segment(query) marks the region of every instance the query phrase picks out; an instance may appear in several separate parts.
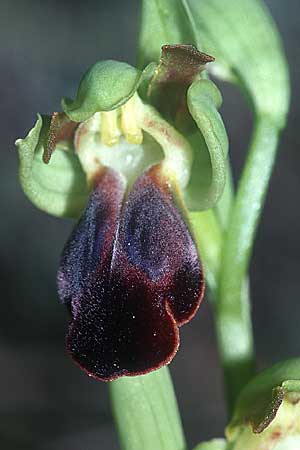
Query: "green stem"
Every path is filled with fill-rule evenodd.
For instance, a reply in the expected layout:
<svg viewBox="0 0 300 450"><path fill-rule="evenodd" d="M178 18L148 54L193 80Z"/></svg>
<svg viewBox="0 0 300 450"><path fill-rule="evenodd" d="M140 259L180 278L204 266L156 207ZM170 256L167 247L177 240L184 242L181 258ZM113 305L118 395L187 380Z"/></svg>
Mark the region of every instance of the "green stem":
<svg viewBox="0 0 300 450"><path fill-rule="evenodd" d="M122 450L186 450L185 438L184 437L176 399L171 378L167 366L160 369L147 375L129 378L130 377L124 377L110 383L110 389L113 411L119 434Z"/></svg>
<svg viewBox="0 0 300 450"><path fill-rule="evenodd" d="M261 212L275 157L278 138L278 129L268 116L262 116L257 118L249 153L238 188L236 198L233 205L223 248L219 282L215 312L215 319L221 359L224 370L229 408L232 408L241 389L254 374L254 354L248 290L248 283L245 283L254 237Z"/></svg>
<svg viewBox="0 0 300 450"><path fill-rule="evenodd" d="M251 319L250 300L248 282L245 280L241 292L235 297L235 308L227 304L228 296L226 300L219 294L215 303L216 307L214 316L216 329L219 352L224 375L225 393L228 407L229 415L231 415L236 400L241 390L253 376L255 372L255 357L253 337L253 332Z"/></svg>
<svg viewBox="0 0 300 450"><path fill-rule="evenodd" d="M215 210L211 209L201 212L191 212L189 215L193 228L196 241L199 249L200 257L204 267L205 278L211 292L211 298L213 302L217 291L219 269L223 239L222 230L219 223Z"/></svg>
<svg viewBox="0 0 300 450"><path fill-rule="evenodd" d="M219 315L219 305L217 305L219 288L218 284L222 250L227 234L227 228L233 203L233 192L231 168L228 162L227 175L227 180L223 195L215 209L199 213L191 213L191 220L194 227L196 239L200 250L200 254L205 268L206 279L210 290L210 298L213 305L219 351L222 363L226 357L224 349L227 346L226 337L228 330L225 326L225 340L222 332L225 321L225 317L222 316L223 309ZM243 340L252 342L252 334L249 307L250 302L249 295L248 283L244 283L244 289L240 298L240 302L244 305L245 317L246 323L242 324L239 337L242 346ZM240 379L244 379L244 374L241 378L241 372L240 368L234 368L233 373L237 377L229 376L228 378L226 364L224 364L224 381L226 386L227 392L233 389L229 385L234 378L234 383L238 383ZM244 345L244 349L240 349L240 355L244 352L249 356L249 345ZM251 366L254 358L253 352L250 359ZM240 317L237 322L240 323Z"/></svg>
<svg viewBox="0 0 300 450"><path fill-rule="evenodd" d="M190 212L189 216L193 226L195 238L200 252L200 257L204 266L205 276L210 292L210 297L214 305L217 295L222 248L226 235L226 231L229 220L234 197L233 190L232 174L229 160L227 163L226 184L222 195L215 208L200 212Z"/></svg>

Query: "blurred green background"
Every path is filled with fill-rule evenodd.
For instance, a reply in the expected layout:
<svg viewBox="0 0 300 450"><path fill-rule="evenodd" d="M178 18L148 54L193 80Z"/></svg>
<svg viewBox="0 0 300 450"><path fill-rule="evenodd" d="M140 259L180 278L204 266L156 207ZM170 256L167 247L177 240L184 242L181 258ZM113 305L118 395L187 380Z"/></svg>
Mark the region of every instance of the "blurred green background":
<svg viewBox="0 0 300 450"><path fill-rule="evenodd" d="M58 302L56 291L56 271L60 253L73 225L72 221L55 219L35 209L22 193L17 180L17 156L13 140L25 135L35 121L36 112L48 113L58 109L61 96L74 96L79 79L89 65L100 59L117 59L135 63L139 0L83 1L59 0L0 0L0 54L1 174L1 210L0 233L1 239L0 370L0 448L8 450L90 450L94 449L117 450L118 444L111 418L106 384L89 379L64 354L64 337L66 325L66 312ZM287 128L283 136L262 222L259 228L251 270L254 327L259 364L263 367L281 358L299 354L300 281L299 277L300 231L299 193L300 189L300 108L299 97L300 73L300 4L298 0L267 0L268 5L282 35L291 69L292 89L292 107ZM209 303L205 301L194 321L181 330L182 342L181 349L171 366L188 440L191 445L208 438L221 435L226 419L221 376ZM230 86L218 83L224 95L223 115L230 137L230 151L236 178L243 162L252 124L250 115L244 100L238 92Z"/></svg>

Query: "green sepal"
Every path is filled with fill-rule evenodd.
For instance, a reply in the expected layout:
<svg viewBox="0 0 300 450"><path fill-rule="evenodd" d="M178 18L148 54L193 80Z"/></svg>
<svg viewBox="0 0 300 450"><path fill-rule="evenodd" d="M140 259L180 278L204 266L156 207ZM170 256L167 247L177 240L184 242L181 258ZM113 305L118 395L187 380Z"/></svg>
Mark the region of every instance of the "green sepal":
<svg viewBox="0 0 300 450"><path fill-rule="evenodd" d="M64 148L63 144L58 144L49 164L43 163L43 155L50 123L50 117L38 115L37 123L24 139L19 139L16 141L19 157L19 175L20 183L24 192L34 205L46 212L52 215L62 217L78 217L85 206L88 194L88 189L85 176L77 156L71 148Z"/></svg>
<svg viewBox="0 0 300 450"><path fill-rule="evenodd" d="M142 72L126 63L112 60L98 62L91 66L83 76L80 82L75 100L74 101L67 98L62 98L62 108L71 120L77 122L82 122L88 119L97 112L102 111L109 111L118 108L128 100L137 90L142 82L150 77L154 72L156 64L151 62Z"/></svg>
<svg viewBox="0 0 300 450"><path fill-rule="evenodd" d="M226 440L224 439L213 439L213 440L201 443L197 445L194 449L195 450L226 450L227 446Z"/></svg>
<svg viewBox="0 0 300 450"><path fill-rule="evenodd" d="M202 50L211 54L217 59L212 68L213 73L223 79L235 83L241 87L248 97L256 114L270 116L277 127L281 128L284 124L288 108L289 100L288 66L282 49L282 45L275 25L265 5L259 0L229 0L225 1L215 0L186 0L190 10L190 16L196 35L196 44Z"/></svg>
<svg viewBox="0 0 300 450"><path fill-rule="evenodd" d="M191 178L186 190L186 199L189 209L194 210L202 210L211 208L216 204L223 192L226 179L226 165L228 149L228 139L222 119L218 111L222 103L222 98L220 93L214 83L209 80L201 79L194 82L189 88L187 94L187 99L189 111L198 127L199 131L192 134L189 139L194 151L194 160L191 174Z"/></svg>
<svg viewBox="0 0 300 450"><path fill-rule="evenodd" d="M249 425L254 433L262 433L274 420L278 411L284 400L288 403L295 404L299 403L300 399L300 358L295 358L280 362L262 372L252 379L242 391L237 401L232 419L226 431L228 438L232 441L237 436L241 426Z"/></svg>

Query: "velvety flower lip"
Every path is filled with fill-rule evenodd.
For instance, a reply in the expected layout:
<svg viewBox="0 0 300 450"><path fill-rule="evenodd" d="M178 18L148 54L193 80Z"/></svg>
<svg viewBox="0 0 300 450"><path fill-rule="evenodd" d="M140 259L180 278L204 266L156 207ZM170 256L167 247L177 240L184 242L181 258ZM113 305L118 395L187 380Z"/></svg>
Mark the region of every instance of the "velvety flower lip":
<svg viewBox="0 0 300 450"><path fill-rule="evenodd" d="M179 210L180 204L175 185L163 175L160 165L156 165L144 172L136 181L128 193L120 175L110 168L103 168L97 177L85 211L64 249L58 276L59 293L61 301L66 304L72 315L66 340L68 352L77 364L92 377L105 381L109 381L124 375L133 376L147 373L169 363L175 355L179 345L179 334L178 327L192 319L200 304L204 290L204 278L196 247L187 225Z"/></svg>

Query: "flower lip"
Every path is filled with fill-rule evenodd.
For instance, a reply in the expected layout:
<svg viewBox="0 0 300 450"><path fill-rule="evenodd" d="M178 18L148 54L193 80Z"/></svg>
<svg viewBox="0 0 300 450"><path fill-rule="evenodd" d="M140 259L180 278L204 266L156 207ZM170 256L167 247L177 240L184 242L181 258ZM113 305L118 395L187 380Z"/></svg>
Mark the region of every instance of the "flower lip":
<svg viewBox="0 0 300 450"><path fill-rule="evenodd" d="M67 349L76 363L91 376L106 381L125 375L132 376L147 373L169 363L176 354L179 343L178 327L189 321L195 314L202 299L204 288L203 274L196 247L184 221L174 203L176 195L175 190L165 178L159 164L145 172L134 184L125 202L124 185L119 175L111 169L106 169L100 174L84 214L64 250L58 277L60 300L70 308L72 317L67 336Z"/></svg>

